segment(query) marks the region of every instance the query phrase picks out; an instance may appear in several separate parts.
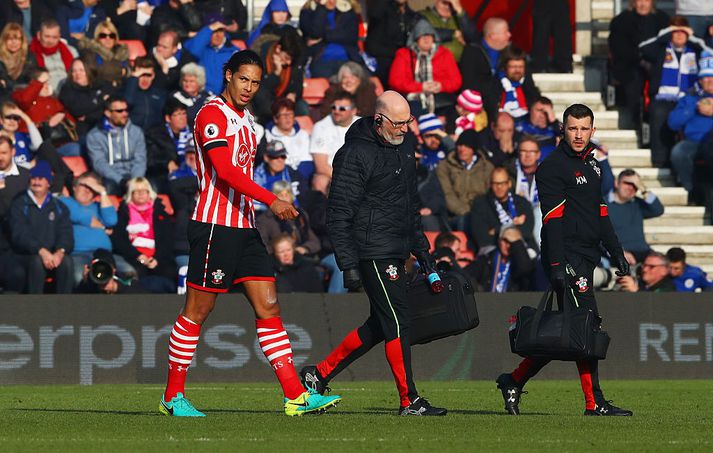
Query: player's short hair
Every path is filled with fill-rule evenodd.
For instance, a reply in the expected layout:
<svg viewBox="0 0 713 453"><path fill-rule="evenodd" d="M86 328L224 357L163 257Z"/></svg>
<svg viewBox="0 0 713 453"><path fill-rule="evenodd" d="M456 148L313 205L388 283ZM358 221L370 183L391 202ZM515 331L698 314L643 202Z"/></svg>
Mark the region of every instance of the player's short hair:
<svg viewBox="0 0 713 453"><path fill-rule="evenodd" d="M544 105L553 106L553 103L551 99L545 96L540 96L533 101L533 106L535 103L539 103Z"/></svg>
<svg viewBox="0 0 713 453"><path fill-rule="evenodd" d="M534 143L539 151L541 151L541 148L539 143L535 137L531 135L527 134L524 134L520 139L518 145L518 149L523 143L528 142Z"/></svg>
<svg viewBox="0 0 713 453"><path fill-rule="evenodd" d="M225 79L225 73L229 71L232 74L238 71L241 66L246 65L253 65L258 66L264 73L264 64L260 56L255 52L251 50L243 50L234 53L227 62L223 65L223 76Z"/></svg>
<svg viewBox="0 0 713 453"><path fill-rule="evenodd" d="M187 111L187 107L181 102L175 98L169 98L166 102L163 108L163 116L169 116L173 115L177 111L182 110Z"/></svg>
<svg viewBox="0 0 713 453"><path fill-rule="evenodd" d="M40 30L56 28L60 28L60 24L59 23L56 19L51 18L45 20L41 22L40 26Z"/></svg>
<svg viewBox="0 0 713 453"><path fill-rule="evenodd" d="M670 261L666 254L654 251L650 251L646 256L646 258L653 257L660 259L664 265L668 266L670 263Z"/></svg>
<svg viewBox="0 0 713 453"><path fill-rule="evenodd" d="M667 259L668 257L669 262L676 263L680 262L685 263L686 261L686 252L682 248L678 247L671 247L666 253Z"/></svg>
<svg viewBox="0 0 713 453"><path fill-rule="evenodd" d="M637 174L636 171L630 168L626 169L622 170L617 177L618 182L619 180L620 182L622 178L630 176L633 176Z"/></svg>
<svg viewBox="0 0 713 453"><path fill-rule="evenodd" d="M177 46L180 42L180 37L177 31L173 29L169 29L162 32L157 39L157 40L164 36L170 36L172 40L174 46Z"/></svg>
<svg viewBox="0 0 713 453"><path fill-rule="evenodd" d="M460 242L460 238L454 234L450 232L443 232L438 235L435 240L434 245L435 249L439 249L444 247L449 248L457 241Z"/></svg>
<svg viewBox="0 0 713 453"><path fill-rule="evenodd" d="M276 117L283 108L294 112L296 107L295 102L286 97L282 97L277 99L273 103L271 107L271 113L273 117Z"/></svg>
<svg viewBox="0 0 713 453"><path fill-rule="evenodd" d="M12 141L9 137L4 135L0 135L0 145L5 144L7 144L11 149L14 148L14 145Z"/></svg>
<svg viewBox="0 0 713 453"><path fill-rule="evenodd" d="M502 51L500 59L500 68L504 71L508 63L513 60L526 60L527 56L526 51L514 46L510 46Z"/></svg>
<svg viewBox="0 0 713 453"><path fill-rule="evenodd" d="M594 123L594 114L592 110L587 106L583 104L572 104L564 111L563 116L563 124L567 124L567 117L571 116L576 119L582 119L588 117L591 119L592 126Z"/></svg>
<svg viewBox="0 0 713 453"><path fill-rule="evenodd" d="M136 58L134 66L136 68L143 68L147 69L150 68L155 70L155 64L151 57L145 56L141 57Z"/></svg>
<svg viewBox="0 0 713 453"><path fill-rule="evenodd" d="M104 105L105 110L111 110L111 107L113 103L118 102L122 102L127 104L128 107L128 102L123 98L115 95L111 95L105 100Z"/></svg>
<svg viewBox="0 0 713 453"><path fill-rule="evenodd" d="M335 94L335 95L333 99L334 101L341 100L349 100L352 106L356 106L356 97L352 94L346 91L347 90L343 90L339 89Z"/></svg>

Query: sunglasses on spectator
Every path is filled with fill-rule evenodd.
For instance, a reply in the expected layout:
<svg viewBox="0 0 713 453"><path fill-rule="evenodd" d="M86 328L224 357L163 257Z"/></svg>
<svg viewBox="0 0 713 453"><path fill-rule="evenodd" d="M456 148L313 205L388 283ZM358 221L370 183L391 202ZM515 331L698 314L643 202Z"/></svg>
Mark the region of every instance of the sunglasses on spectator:
<svg viewBox="0 0 713 453"><path fill-rule="evenodd" d="M353 109L355 107L351 106L346 106L332 105L331 108L334 111L341 111L339 112L349 111Z"/></svg>
<svg viewBox="0 0 713 453"><path fill-rule="evenodd" d="M11 114L12 115L8 115L4 116L4 119L15 121L19 122L21 119L21 117L17 115Z"/></svg>
<svg viewBox="0 0 713 453"><path fill-rule="evenodd" d="M284 159L282 160L286 159L286 156L284 155L280 155L282 156L266 156L269 158L274 160L275 159Z"/></svg>
<svg viewBox="0 0 713 453"><path fill-rule="evenodd" d="M115 113L123 113L128 112L128 108L125 108L121 109L116 109L110 110L110 112Z"/></svg>
<svg viewBox="0 0 713 453"><path fill-rule="evenodd" d="M98 36L99 39L104 39L109 38L114 39L118 38L116 34L112 32L113 33L99 33Z"/></svg>

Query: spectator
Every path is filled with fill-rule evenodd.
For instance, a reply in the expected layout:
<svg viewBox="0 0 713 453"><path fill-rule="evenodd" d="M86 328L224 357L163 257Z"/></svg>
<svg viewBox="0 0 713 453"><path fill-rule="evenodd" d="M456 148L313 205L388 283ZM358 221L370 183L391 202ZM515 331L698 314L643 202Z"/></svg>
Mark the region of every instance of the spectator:
<svg viewBox="0 0 713 453"><path fill-rule="evenodd" d="M456 142L456 150L448 154L445 160L439 163L435 171L444 193L448 210L451 217L451 225L457 230L464 231L468 229L467 220L471 205L475 198L486 193L488 189L488 178L494 167L477 148L477 140L475 131L464 131Z"/></svg>
<svg viewBox="0 0 713 453"><path fill-rule="evenodd" d="M247 27L248 12L243 0L197 0L196 6L202 13L204 24L209 23L217 16L221 17L224 24L226 24L226 31L232 35L236 39L247 39L248 35L245 31Z"/></svg>
<svg viewBox="0 0 713 453"><path fill-rule="evenodd" d="M345 91L353 95L356 102L357 113L361 116L374 116L376 101L376 94L374 85L369 79L369 75L364 67L354 62L349 61L343 64L338 71L336 78L336 83L331 83L325 94L321 110L322 117L327 116L330 112L335 96L341 91Z"/></svg>
<svg viewBox="0 0 713 453"><path fill-rule="evenodd" d="M407 0L383 0L371 2L367 9L369 27L365 43L365 51L377 60L376 76L378 76L384 86L387 86L390 68L397 50L406 46L409 32L421 16L411 9Z"/></svg>
<svg viewBox="0 0 713 453"><path fill-rule="evenodd" d="M292 40L299 39L300 37L296 29L289 24L291 16L286 0L270 0L264 10L259 24L251 32L247 41L247 45L251 47L259 37L266 35L271 35L276 36L278 40L290 35Z"/></svg>
<svg viewBox="0 0 713 453"><path fill-rule="evenodd" d="M27 114L13 102L9 101L2 104L2 127L0 134L6 136L11 139L15 150L14 159L19 166L29 169L33 166L33 161L36 157L36 154L43 142L42 136L34 123ZM27 132L20 131L21 120L27 127Z"/></svg>
<svg viewBox="0 0 713 453"><path fill-rule="evenodd" d="M0 99L7 98L12 91L17 87L21 87L29 83L33 70L38 66L34 55L28 51L29 45L26 35L24 34L20 25L15 23L8 23L2 30L0 34Z"/></svg>
<svg viewBox="0 0 713 453"><path fill-rule="evenodd" d="M397 50L390 72L389 81L391 88L403 94L409 101L412 114L418 116L424 113L433 113L442 114L453 108L456 98L455 94L461 86L461 77L455 60L449 50L438 43L436 31L426 20L420 20L414 27L409 37L406 47Z"/></svg>
<svg viewBox="0 0 713 453"><path fill-rule="evenodd" d="M647 255L642 264L641 269L641 278L637 279L629 275L617 278L617 282L620 286L622 291L629 292L672 292L676 291L676 286L671 278L669 268L669 262L666 255L652 251Z"/></svg>
<svg viewBox="0 0 713 453"><path fill-rule="evenodd" d="M135 279L134 275L122 273L121 270L117 269L116 259L120 255L113 255L109 250L99 249L93 252L91 256L91 263L83 265L82 277L76 290L78 293L91 294L139 294L148 292L143 287L139 281ZM90 266L100 261L107 263L111 268L111 274L113 276L103 283L96 283L90 276Z"/></svg>
<svg viewBox="0 0 713 453"><path fill-rule="evenodd" d="M298 207L299 216L292 220L279 220L271 210L267 210L256 219L256 226L260 233L263 240L266 244L271 244L273 239L281 234L287 234L295 240L295 251L301 255L309 255L318 253L320 250L320 242L310 225L309 217L303 209ZM291 188L291 183L286 181L277 181L273 184L272 191L280 199L293 204L294 198ZM268 248L269 252L272 253L272 249Z"/></svg>
<svg viewBox="0 0 713 453"><path fill-rule="evenodd" d="M279 293L305 292L306 293L319 293L324 292L321 279L316 267L295 250L295 241L293 237L287 234L283 234L274 238L271 242L271 247L273 251L273 264L275 272L277 291Z"/></svg>
<svg viewBox="0 0 713 453"><path fill-rule="evenodd" d="M495 166L506 166L510 164L515 157L515 152L520 135L515 129L515 123L512 117L508 114L504 112L496 113L495 121L487 128L476 135L476 145Z"/></svg>
<svg viewBox="0 0 713 453"><path fill-rule="evenodd" d="M21 193L26 191L29 183L29 170L18 166L13 159L15 151L12 141L9 137L0 135L0 286L4 290L10 290L16 292L22 291L25 281L25 275L24 270L17 257L10 247L10 237L8 216L12 200Z"/></svg>
<svg viewBox="0 0 713 453"><path fill-rule="evenodd" d="M699 267L687 264L686 259L686 253L681 247L672 247L667 251L666 256L669 261L669 267L670 275L673 280L678 292L696 292L705 291L712 287L713 283L707 276L706 272Z"/></svg>
<svg viewBox="0 0 713 453"><path fill-rule="evenodd" d="M201 66L195 63L190 63L181 68L180 89L172 94L173 97L185 105L187 109L188 119L190 129L193 130L193 126L196 115L200 109L210 96L209 92L205 90L206 80L205 69Z"/></svg>
<svg viewBox="0 0 713 453"><path fill-rule="evenodd" d="M104 249L111 252L112 246L109 234L118 221L116 211L99 177L92 172L87 172L74 179L73 197L64 197L60 199L67 207L69 211L69 217L73 227L74 247L72 255L74 266L74 281L77 285L84 279L84 267L91 263L95 250ZM132 267L122 260L122 271L127 272L133 271ZM96 197L100 197L98 201L94 201Z"/></svg>
<svg viewBox="0 0 713 453"><path fill-rule="evenodd" d="M174 171L169 174L168 181L169 187L168 191L174 211L175 223L175 240L173 249L177 268L179 273L179 282L182 274L186 275L189 258L189 244L187 230L197 202L199 191L197 176L196 151L194 143L190 142L186 148L184 162Z"/></svg>
<svg viewBox="0 0 713 453"><path fill-rule="evenodd" d="M314 172L314 165L309 149L310 136L305 130L299 128L299 124L295 121L295 103L287 98L281 98L276 101L271 108L274 125L266 130L265 134L267 142L277 140L282 142L287 153L287 165L293 169L298 171L308 180Z"/></svg>
<svg viewBox="0 0 713 453"><path fill-rule="evenodd" d="M540 208L540 202L535 177L535 173L540 162L541 150L537 141L529 136L524 136L518 144L518 157L514 164L514 171L511 172L515 180L515 188L514 193L521 197L525 198L530 204L533 215L533 224L532 235L535 244L540 244L540 233L542 226L542 214Z"/></svg>
<svg viewBox="0 0 713 453"><path fill-rule="evenodd" d="M97 65L97 78L102 82L112 86L116 90L124 84L124 80L129 74L129 50L126 45L119 42L119 32L109 18L98 25L94 32L94 39L85 38L79 39L79 48L83 57L96 61Z"/></svg>
<svg viewBox="0 0 713 453"><path fill-rule="evenodd" d="M160 34L155 46L152 51L152 57L158 70L156 76L156 86L168 91L174 91L179 89L179 84L180 72L183 67L194 60L190 53L182 48L179 35L175 30L166 30Z"/></svg>
<svg viewBox="0 0 713 453"><path fill-rule="evenodd" d="M488 124L488 120L487 115L483 109L482 97L480 93L474 90L466 89L461 92L457 98L455 108L456 112L459 116L455 120L455 128L454 132L457 137L465 130L473 130L479 132L486 128Z"/></svg>
<svg viewBox="0 0 713 453"><path fill-rule="evenodd" d="M204 67L207 75L206 87L207 91L214 93L218 93L222 92L223 82L223 66L234 52L238 50L226 36L226 25L218 19L209 25L202 27L198 33L192 38L184 42L184 46L198 61L199 65Z"/></svg>
<svg viewBox="0 0 713 453"><path fill-rule="evenodd" d="M420 203L420 211L421 221L424 231L446 231L449 229L448 222L448 213L445 196L435 171L432 171L423 163L424 155L416 150L417 165L416 174L417 192ZM435 139L427 139L432 142Z"/></svg>
<svg viewBox="0 0 713 453"><path fill-rule="evenodd" d="M147 179L140 177L129 179L127 192L118 211L118 222L111 237L115 252L120 255L129 263L135 264L140 283L151 293L175 293L177 272L173 256L174 226L173 219L167 214L163 205Z"/></svg>
<svg viewBox="0 0 713 453"><path fill-rule="evenodd" d="M355 11L354 7L360 8L357 2L352 0L341 2L337 9L337 0L308 0L300 12L299 25L306 42L308 56L312 59L308 67L311 77L330 77L336 73L344 62L349 61L362 62L357 44L358 40L358 28L360 11Z"/></svg>
<svg viewBox="0 0 713 453"><path fill-rule="evenodd" d="M546 158L558 145L562 129L562 125L556 117L554 110L552 101L546 97L538 97L531 105L528 116L524 121L518 123L516 127L517 131L533 138L537 141L541 152L541 159Z"/></svg>
<svg viewBox="0 0 713 453"><path fill-rule="evenodd" d="M607 201L609 216L619 239L624 250L634 256L636 262L641 262L647 255L651 249L646 241L644 233L644 220L661 216L664 212L664 207L655 194L647 190L638 174L633 169L626 169L618 174L615 189L608 196Z"/></svg>
<svg viewBox="0 0 713 453"><path fill-rule="evenodd" d="M61 155L66 156L78 156L81 148L77 142L78 137L74 118L66 112L63 104L53 96L53 90L49 82L49 74L46 68L38 68L33 75L33 79L27 87L16 90L13 94L13 98L21 109L25 111L35 124L38 124L41 132L46 139L51 141Z"/></svg>
<svg viewBox="0 0 713 453"><path fill-rule="evenodd" d="M281 141L277 140L267 143L264 162L255 169L253 179L256 183L268 190L271 190L275 182L282 181L289 183L293 195L299 201L295 204L301 207L303 198L307 193L309 189L307 180L299 171L295 170L286 164L287 152ZM262 203L255 200L253 201L256 211L263 211L269 209Z"/></svg>
<svg viewBox="0 0 713 453"><path fill-rule="evenodd" d="M713 21L713 8L710 3L705 0L676 0L676 6L675 11L677 15L684 16L691 25L691 27L696 36L701 37L705 35L706 30Z"/></svg>
<svg viewBox="0 0 713 453"><path fill-rule="evenodd" d="M4 27L8 23L15 23L21 25L26 36L34 36L40 29L41 23L54 17L53 11L45 1L41 0L14 0L0 3L0 27Z"/></svg>
<svg viewBox="0 0 713 453"><path fill-rule="evenodd" d="M127 81L125 93L126 100L130 108L130 115L131 121L145 131L161 124L163 107L167 96L163 88L154 83L156 71L152 59L148 57L141 57L136 59L131 76Z"/></svg>
<svg viewBox="0 0 713 453"><path fill-rule="evenodd" d="M181 40L188 38L191 34L200 30L202 25L200 11L196 3L191 0L170 0L155 8L150 16L150 31L149 42L157 42L158 38L164 31L173 30L177 32Z"/></svg>
<svg viewBox="0 0 713 453"><path fill-rule="evenodd" d="M27 274L27 292L31 294L40 294L44 292L45 279L53 274L56 285L56 292L62 294L71 293L74 284L72 258L68 255L72 252L74 243L68 208L60 201L52 197L49 191L53 176L48 162L39 160L30 171L29 191L14 199L11 205L9 218L12 244Z"/></svg>
<svg viewBox="0 0 713 453"><path fill-rule="evenodd" d="M497 245L484 256L477 259L472 266L477 290L481 292L503 293L507 292L526 291L530 290L530 284L535 266L535 261L528 252L527 245L523 238L521 230L512 224L502 226L498 233Z"/></svg>
<svg viewBox="0 0 713 453"><path fill-rule="evenodd" d="M460 63L460 68L464 89L472 89L482 93L485 98L484 103L489 118L495 118L497 111L496 107L500 99L497 97L501 92L499 80L495 77L497 70L500 53L510 45L510 33L507 21L501 18L491 17L484 23L482 40L478 43L471 44L465 47Z"/></svg>
<svg viewBox="0 0 713 453"><path fill-rule="evenodd" d="M94 35L96 29L99 24L107 19L107 14L102 6L97 5L98 0L79 0L81 1L64 2L57 10L57 19L60 25L62 32L62 38L73 44L85 37Z"/></svg>
<svg viewBox="0 0 713 453"><path fill-rule="evenodd" d="M253 104L253 113L265 124L270 121L271 115L270 109L277 98L285 97L296 103L295 107L297 115L309 115L309 107L302 99L302 90L304 78L304 69L301 63L302 56L300 46L301 37L287 35L277 40L267 42L261 50L260 54L265 64L265 68L260 89L256 95Z"/></svg>
<svg viewBox="0 0 713 453"><path fill-rule="evenodd" d="M310 144L310 152L314 161L316 173L327 175L331 180L332 172L332 162L337 151L344 144L346 132L355 121L361 117L357 115L356 100L352 94L343 91L335 94L331 106L331 114L316 123L313 129Z"/></svg>
<svg viewBox="0 0 713 453"><path fill-rule="evenodd" d="M505 49L500 56L500 65L501 69L496 76L500 79L501 91L500 99L498 104L499 110L510 114L518 123L522 121L527 117L530 107L534 101L540 97L540 91L535 85L531 75L526 69L526 53L520 49L511 46ZM571 67L570 70L565 72L571 72Z"/></svg>
<svg viewBox="0 0 713 453"><path fill-rule="evenodd" d="M532 58L532 72L543 72L572 73L572 31L570 21L570 4L568 0L534 0L532 11L532 21L533 25L531 58ZM550 46L550 37L552 38L553 50L552 64L548 66L548 57Z"/></svg>
<svg viewBox="0 0 713 453"><path fill-rule="evenodd" d="M666 122L670 112L674 109L677 103L695 83L698 70L697 61L701 51L701 41L693 36L686 19L675 15L670 21L670 26L661 30L657 36L641 43L640 52L649 69L648 73L649 87L648 94L651 101L649 107L649 124L651 132L651 142L652 164L659 168L669 166L669 155L675 140L675 132L668 127Z"/></svg>
<svg viewBox="0 0 713 453"><path fill-rule="evenodd" d="M456 61L460 61L463 50L465 45L476 40L477 31L474 24L461 5L460 0L434 0L434 5L418 12L437 30L437 38L440 43L451 52Z"/></svg>
<svg viewBox="0 0 713 453"><path fill-rule="evenodd" d="M154 9L149 2L137 2L133 0L103 0L102 3L109 17L116 26L124 39L147 41L148 23L151 19Z"/></svg>
<svg viewBox="0 0 713 453"><path fill-rule="evenodd" d="M183 162L187 146L194 140L188 126L188 120L185 106L176 99L170 98L163 108L164 124L155 127L145 132L145 138L147 154L147 165L146 176L161 193L166 193L168 189L168 175L177 170Z"/></svg>
<svg viewBox="0 0 713 453"><path fill-rule="evenodd" d="M683 139L674 146L671 153L672 166L676 173L679 183L691 194L693 187L693 181L694 161L700 145L708 134L713 130L713 52L706 51L702 55L699 65L700 69L698 73L700 90L694 91L680 99L668 118L668 127L674 131L682 131Z"/></svg>
<svg viewBox="0 0 713 453"><path fill-rule="evenodd" d="M644 82L640 64L641 60L638 47L640 43L657 35L659 31L668 25L669 18L667 14L661 10L655 8L655 0L630 0L628 8L623 11L610 22L608 41L610 57L609 64L612 83L616 88L616 100L619 107L619 127L623 129L638 129L640 125L641 98L643 91Z"/></svg>
<svg viewBox="0 0 713 453"><path fill-rule="evenodd" d="M109 194L120 195L125 189L125 182L131 178L141 177L145 176L147 160L145 141L143 132L139 127L131 123L128 117L128 105L125 100L115 97L109 97L105 103L104 118L101 123L91 130L87 137L87 147L92 168L103 178Z"/></svg>
<svg viewBox="0 0 713 453"><path fill-rule="evenodd" d="M33 39L30 45L30 50L34 55L39 68L45 68L49 71L51 88L56 92L59 86L67 77L72 62L78 55L77 50L73 47L63 42L60 38L60 27L56 20L52 19L48 19L43 22L38 33Z"/></svg>
<svg viewBox="0 0 713 453"><path fill-rule="evenodd" d="M59 99L66 109L76 120L76 129L82 143L86 140L86 136L89 130L99 123L103 116L103 110L104 98L109 96L108 87L97 80L96 66L89 60L77 59L72 62L70 76L60 89Z"/></svg>
<svg viewBox="0 0 713 453"><path fill-rule="evenodd" d="M435 170L439 163L451 152L455 149L455 143L451 137L445 132L443 125L439 117L434 114L425 114L418 117L418 126L422 142L422 144L419 149L421 156L419 160L419 165L428 171Z"/></svg>
<svg viewBox="0 0 713 453"><path fill-rule="evenodd" d="M512 182L506 169L502 167L496 167L490 175L490 189L486 194L478 197L473 201L470 214L471 237L475 240L478 250L478 254L487 254L492 247L497 247L499 234L502 228L509 225L514 225L518 227L528 247L534 250L538 250L538 246L533 237L533 230L534 222L532 204L525 198L512 192Z"/></svg>

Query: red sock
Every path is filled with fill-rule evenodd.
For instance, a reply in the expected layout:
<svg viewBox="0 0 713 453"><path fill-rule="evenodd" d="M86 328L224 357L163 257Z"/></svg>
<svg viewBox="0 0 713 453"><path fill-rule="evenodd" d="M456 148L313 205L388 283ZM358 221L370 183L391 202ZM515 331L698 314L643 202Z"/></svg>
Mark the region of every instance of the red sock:
<svg viewBox="0 0 713 453"><path fill-rule="evenodd" d="M593 410L596 408L596 404L593 391L593 386L589 364L585 361L578 361L576 362L579 373L581 385L585 398L585 409L589 410Z"/></svg>
<svg viewBox="0 0 713 453"><path fill-rule="evenodd" d="M521 362L517 368L511 373L512 378L518 385L521 383L527 372L532 365L533 361L529 358L524 358Z"/></svg>
<svg viewBox="0 0 713 453"><path fill-rule="evenodd" d="M170 336L169 347L169 355L168 376L166 389L164 393L164 400L169 401L180 392L185 395L185 391L184 387L188 368L192 360L196 347L198 343L201 326L191 321L186 317L182 315L177 318Z"/></svg>
<svg viewBox="0 0 713 453"><path fill-rule="evenodd" d="M324 360L317 365L317 369L321 377L327 377L338 365L347 356L363 344L361 339L358 333L358 329L355 329L348 334L343 340Z"/></svg>
<svg viewBox="0 0 713 453"><path fill-rule="evenodd" d="M399 394L401 407L405 407L410 405L409 392L406 377L403 353L400 337L385 343L386 357L394 377L397 388Z"/></svg>
<svg viewBox="0 0 713 453"><path fill-rule="evenodd" d="M268 361L275 372L278 379L283 390L284 396L290 399L294 399L307 390L301 384L294 367L291 347L288 335L284 328L280 316L267 319L256 319L256 324L257 334L260 346Z"/></svg>

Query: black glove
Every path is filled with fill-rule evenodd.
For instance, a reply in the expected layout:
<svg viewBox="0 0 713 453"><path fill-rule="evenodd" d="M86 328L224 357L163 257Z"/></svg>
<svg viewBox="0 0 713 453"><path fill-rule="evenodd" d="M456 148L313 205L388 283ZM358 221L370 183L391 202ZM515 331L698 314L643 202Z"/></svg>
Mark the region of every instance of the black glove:
<svg viewBox="0 0 713 453"><path fill-rule="evenodd" d="M413 256L415 256L424 275L428 275L436 271L431 259L430 255L426 252L419 252Z"/></svg>
<svg viewBox="0 0 713 453"><path fill-rule="evenodd" d="M621 277L629 275L630 271L630 266L628 262L625 257L623 250L619 250L617 253L613 254L611 258L612 258L612 264L619 269L614 273L618 276Z"/></svg>
<svg viewBox="0 0 713 453"><path fill-rule="evenodd" d="M566 278L564 266L559 265L552 267L550 274L550 280L553 290L558 294L563 294L566 287Z"/></svg>
<svg viewBox="0 0 713 453"><path fill-rule="evenodd" d="M351 292L358 291L362 285L360 273L356 267L351 269L347 269L343 271L343 279L344 287Z"/></svg>

